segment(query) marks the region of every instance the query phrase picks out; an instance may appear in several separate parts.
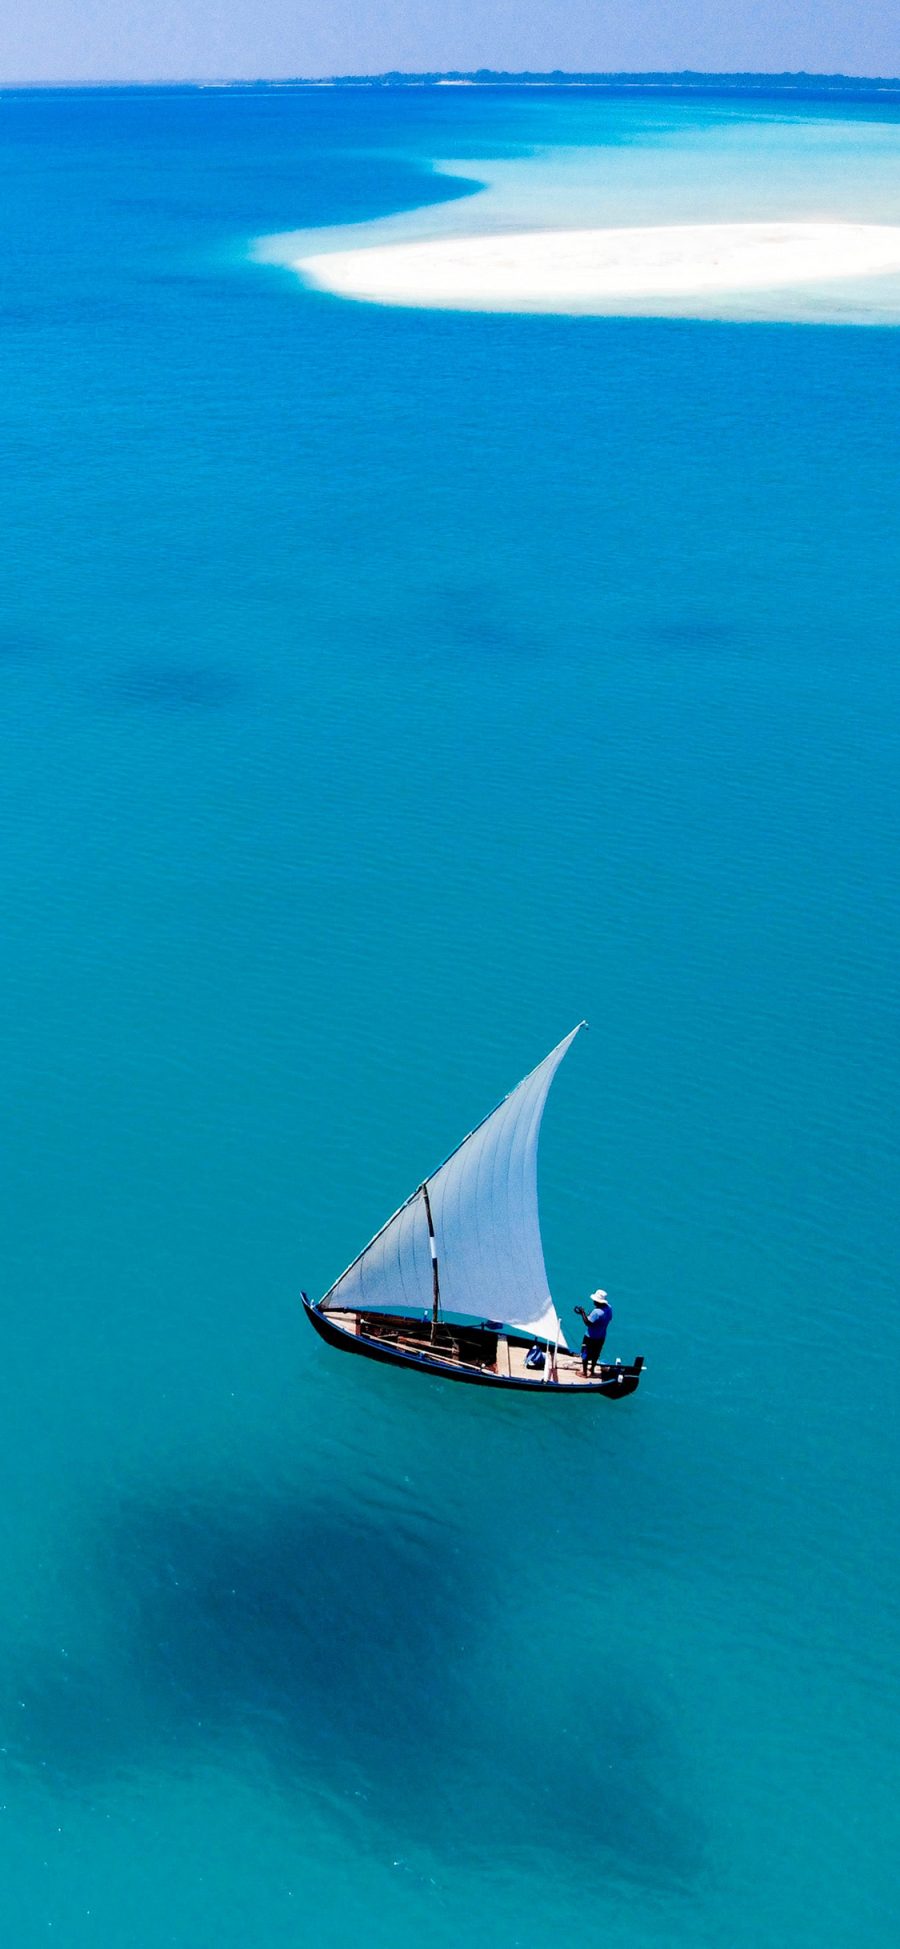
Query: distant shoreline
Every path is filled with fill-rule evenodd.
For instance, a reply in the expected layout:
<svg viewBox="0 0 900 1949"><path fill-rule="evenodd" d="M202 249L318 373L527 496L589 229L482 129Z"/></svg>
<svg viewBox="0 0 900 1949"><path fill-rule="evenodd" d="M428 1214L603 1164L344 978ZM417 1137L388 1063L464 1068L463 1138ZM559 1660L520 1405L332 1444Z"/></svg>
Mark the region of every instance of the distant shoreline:
<svg viewBox="0 0 900 1949"><path fill-rule="evenodd" d="M352 75L307 79L304 85L392 88L456 85L488 87L506 86L626 88L630 90L676 89L688 92L733 92L794 93L815 90L833 94L857 93L860 89L900 93L900 77L877 77L813 74L802 71L794 73L704 73L697 71L548 72L479 70L420 73L391 72L374 76Z"/></svg>
<svg viewBox="0 0 900 1949"><path fill-rule="evenodd" d="M473 71L389 72L373 75L254 77L209 76L200 78L92 81L88 79L37 81L24 78L0 82L0 96L18 93L182 91L189 92L217 89L256 91L300 89L365 89L386 91L446 87L573 90L590 89L606 93L786 97L814 100L900 98L900 78L790 72L705 73L697 71L546 72Z"/></svg>

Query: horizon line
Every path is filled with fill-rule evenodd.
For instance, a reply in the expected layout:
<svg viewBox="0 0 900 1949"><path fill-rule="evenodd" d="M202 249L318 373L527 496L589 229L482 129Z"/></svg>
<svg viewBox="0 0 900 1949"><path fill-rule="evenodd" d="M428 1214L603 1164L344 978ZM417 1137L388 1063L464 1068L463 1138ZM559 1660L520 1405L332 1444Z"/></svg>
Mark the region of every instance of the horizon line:
<svg viewBox="0 0 900 1949"><path fill-rule="evenodd" d="M395 70L319 75L255 75L251 74L124 77L77 77L0 79L0 93L84 90L254 88L326 87L331 86L385 87L436 86L440 84L570 86L626 83L636 87L677 82L707 87L712 84L756 82L765 85L824 85L832 89L867 87L873 89L900 88L900 75L856 75L839 71L825 72L781 69L717 70L692 69L568 70L520 70L482 68L470 70Z"/></svg>

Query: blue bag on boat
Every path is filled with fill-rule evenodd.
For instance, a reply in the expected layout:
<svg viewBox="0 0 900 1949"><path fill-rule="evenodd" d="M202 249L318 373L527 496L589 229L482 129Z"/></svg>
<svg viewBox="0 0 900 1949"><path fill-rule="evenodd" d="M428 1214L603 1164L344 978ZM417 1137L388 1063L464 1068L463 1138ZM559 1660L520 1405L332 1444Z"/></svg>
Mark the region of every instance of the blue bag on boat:
<svg viewBox="0 0 900 1949"><path fill-rule="evenodd" d="M534 1344L526 1355L525 1364L526 1368L540 1370L544 1369L546 1362L545 1350L538 1344Z"/></svg>

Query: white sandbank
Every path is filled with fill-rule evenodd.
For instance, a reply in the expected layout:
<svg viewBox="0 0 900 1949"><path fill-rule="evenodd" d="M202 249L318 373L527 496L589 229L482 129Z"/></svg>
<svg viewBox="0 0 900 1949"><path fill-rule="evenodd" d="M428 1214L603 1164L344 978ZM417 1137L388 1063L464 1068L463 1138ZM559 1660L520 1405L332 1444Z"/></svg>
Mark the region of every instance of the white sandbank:
<svg viewBox="0 0 900 1949"><path fill-rule="evenodd" d="M290 261L306 282L339 296L384 304L471 310L570 313L663 312L717 315L715 299L900 274L900 225L832 221L725 223L480 234L304 254Z"/></svg>

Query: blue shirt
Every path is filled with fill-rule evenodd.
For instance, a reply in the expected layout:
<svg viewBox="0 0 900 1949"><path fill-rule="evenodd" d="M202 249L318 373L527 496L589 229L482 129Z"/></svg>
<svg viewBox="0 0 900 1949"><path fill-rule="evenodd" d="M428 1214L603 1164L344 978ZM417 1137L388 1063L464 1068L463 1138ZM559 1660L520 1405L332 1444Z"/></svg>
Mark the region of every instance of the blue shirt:
<svg viewBox="0 0 900 1949"><path fill-rule="evenodd" d="M606 1301L592 1309L587 1319L587 1333L590 1338L599 1338L604 1336L612 1317L612 1309Z"/></svg>

